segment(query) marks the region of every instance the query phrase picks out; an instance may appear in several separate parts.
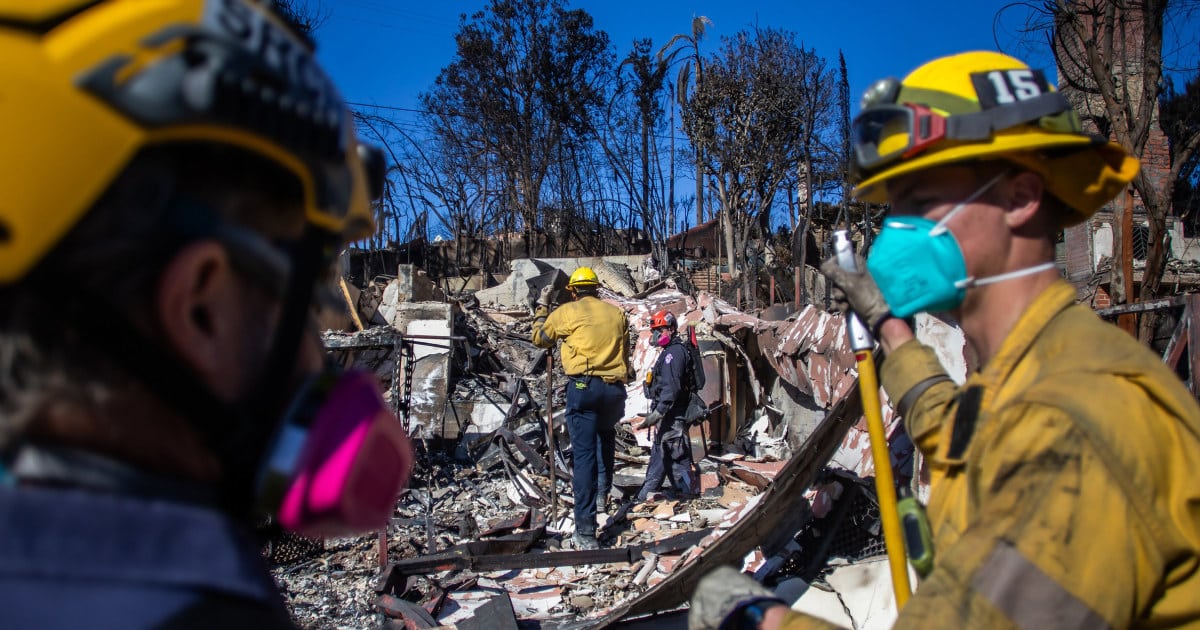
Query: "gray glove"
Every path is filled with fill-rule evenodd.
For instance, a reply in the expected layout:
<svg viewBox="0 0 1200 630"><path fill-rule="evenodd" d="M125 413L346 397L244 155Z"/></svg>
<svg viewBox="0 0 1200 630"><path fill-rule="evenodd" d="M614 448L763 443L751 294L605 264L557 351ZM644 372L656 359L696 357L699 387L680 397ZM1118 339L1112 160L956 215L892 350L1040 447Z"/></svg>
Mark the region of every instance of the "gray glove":
<svg viewBox="0 0 1200 630"><path fill-rule="evenodd" d="M860 271L856 272L848 271L839 266L836 258L831 257L822 263L820 270L835 286L830 295L835 307L845 315L852 311L857 314L873 334L878 332L879 325L892 316L890 309L873 278L867 271L864 259L856 255L857 266Z"/></svg>
<svg viewBox="0 0 1200 630"><path fill-rule="evenodd" d="M536 305L549 307L555 290L553 285L548 285L542 288L536 301Z"/></svg>
<svg viewBox="0 0 1200 630"><path fill-rule="evenodd" d="M656 409L646 415L640 427L647 428L652 427L658 424L663 418L664 414Z"/></svg>
<svg viewBox="0 0 1200 630"><path fill-rule="evenodd" d="M784 605L773 593L754 580L730 566L722 566L714 570L701 579L691 599L688 617L688 630L717 630L735 613L744 607L757 602L775 602Z"/></svg>

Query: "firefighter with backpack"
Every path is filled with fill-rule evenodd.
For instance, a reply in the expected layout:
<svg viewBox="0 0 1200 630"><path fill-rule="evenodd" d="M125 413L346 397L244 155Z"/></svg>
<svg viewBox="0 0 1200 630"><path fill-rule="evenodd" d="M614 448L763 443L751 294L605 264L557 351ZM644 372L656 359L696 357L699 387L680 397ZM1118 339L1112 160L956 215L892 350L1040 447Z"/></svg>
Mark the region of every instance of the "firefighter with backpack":
<svg viewBox="0 0 1200 630"><path fill-rule="evenodd" d="M637 496L638 501L645 501L659 489L668 476L678 498L691 499L699 496L699 475L691 455L691 447L688 431L687 411L690 395L696 388L696 376L697 366L692 353L678 333L676 316L661 309L653 315L651 321L651 342L662 349L644 384L646 397L651 401L651 409L640 426L655 428L650 461L645 481Z"/></svg>

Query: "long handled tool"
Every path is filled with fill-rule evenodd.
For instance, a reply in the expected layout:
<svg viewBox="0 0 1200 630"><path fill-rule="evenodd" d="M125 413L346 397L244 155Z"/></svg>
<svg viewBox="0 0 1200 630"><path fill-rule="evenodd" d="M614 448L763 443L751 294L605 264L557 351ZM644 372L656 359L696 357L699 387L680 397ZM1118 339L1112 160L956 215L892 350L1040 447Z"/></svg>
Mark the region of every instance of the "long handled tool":
<svg viewBox="0 0 1200 630"><path fill-rule="evenodd" d="M558 502L556 489L557 485L556 468L557 451L555 441L553 414L553 400L554 396L553 377L554 362L553 353L553 347L547 353L547 399L546 403L547 423L547 439L550 482L551 508L550 519L551 527L556 522Z"/></svg>
<svg viewBox="0 0 1200 630"><path fill-rule="evenodd" d="M896 491L886 437L883 424L878 382L873 355L875 342L870 332L857 316L851 312L848 324L848 332L851 346L856 358L864 412L867 422L873 462L875 470L875 486L880 508L882 526L893 587L898 609L902 608L912 594L907 567L903 535L899 517ZM850 271L858 271L852 244L845 229L834 232L834 248L840 267Z"/></svg>

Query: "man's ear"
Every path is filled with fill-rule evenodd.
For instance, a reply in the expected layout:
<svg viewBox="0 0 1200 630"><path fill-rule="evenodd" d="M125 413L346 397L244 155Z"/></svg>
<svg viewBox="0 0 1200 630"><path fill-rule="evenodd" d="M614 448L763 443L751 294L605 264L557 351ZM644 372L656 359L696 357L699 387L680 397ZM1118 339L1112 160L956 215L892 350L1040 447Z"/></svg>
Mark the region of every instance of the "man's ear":
<svg viewBox="0 0 1200 630"><path fill-rule="evenodd" d="M1009 227L1015 230L1020 230L1032 226L1042 206L1042 199L1044 191L1044 184L1040 175L1029 171L1022 171L1011 177L1009 181L1009 203L1005 219Z"/></svg>
<svg viewBox="0 0 1200 630"><path fill-rule="evenodd" d="M236 394L236 370L230 370L229 361L237 355L240 279L231 265L224 247L212 240L196 242L180 250L161 273L157 288L156 309L160 324L172 350L205 380L216 394L230 397Z"/></svg>

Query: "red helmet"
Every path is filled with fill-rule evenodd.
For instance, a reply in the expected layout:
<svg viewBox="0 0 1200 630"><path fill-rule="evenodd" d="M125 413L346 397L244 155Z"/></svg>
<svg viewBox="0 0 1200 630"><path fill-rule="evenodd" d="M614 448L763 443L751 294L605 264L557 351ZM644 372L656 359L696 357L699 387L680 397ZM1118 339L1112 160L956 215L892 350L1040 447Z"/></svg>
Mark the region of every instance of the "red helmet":
<svg viewBox="0 0 1200 630"><path fill-rule="evenodd" d="M668 328L675 330L677 326L677 320L674 314L665 310L661 310L655 313L654 313L651 319L651 329Z"/></svg>

